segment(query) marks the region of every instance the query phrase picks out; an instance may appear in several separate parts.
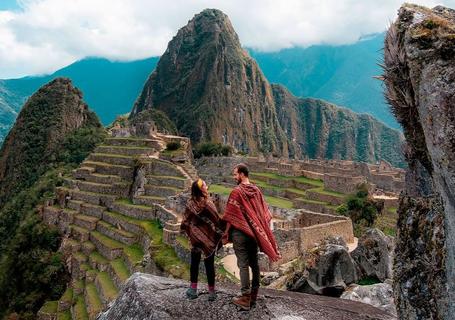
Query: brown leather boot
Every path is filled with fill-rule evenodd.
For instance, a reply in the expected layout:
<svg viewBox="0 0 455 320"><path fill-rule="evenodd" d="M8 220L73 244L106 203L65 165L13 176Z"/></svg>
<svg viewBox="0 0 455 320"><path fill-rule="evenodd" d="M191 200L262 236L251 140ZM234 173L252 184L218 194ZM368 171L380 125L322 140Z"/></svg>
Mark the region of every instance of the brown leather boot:
<svg viewBox="0 0 455 320"><path fill-rule="evenodd" d="M258 288L254 289L251 290L250 301L250 305L253 306L256 304L258 293Z"/></svg>
<svg viewBox="0 0 455 320"><path fill-rule="evenodd" d="M249 292L245 294L242 294L242 295L238 297L234 297L232 300L233 304L237 305L239 307L244 310L250 310L250 301L251 301Z"/></svg>

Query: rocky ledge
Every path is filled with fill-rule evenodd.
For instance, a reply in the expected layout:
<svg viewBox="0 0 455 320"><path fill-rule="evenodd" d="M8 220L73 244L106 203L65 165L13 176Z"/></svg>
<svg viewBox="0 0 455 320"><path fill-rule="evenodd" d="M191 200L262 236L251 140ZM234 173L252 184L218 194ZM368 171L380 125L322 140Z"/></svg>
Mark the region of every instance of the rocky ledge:
<svg viewBox="0 0 455 320"><path fill-rule="evenodd" d="M208 319L300 319L310 320L339 319L396 319L393 316L372 306L358 302L321 296L316 296L293 292L262 289L258 300L257 306L248 312L238 310L230 301L238 292L238 287L225 285L218 289L218 299L214 302L208 302L207 297L207 291L202 290L199 297L194 300L188 300L184 297L188 282L178 279L172 279L141 273L134 273L127 282L117 298L107 311L102 314L99 319L105 320L126 319L197 319L201 320Z"/></svg>

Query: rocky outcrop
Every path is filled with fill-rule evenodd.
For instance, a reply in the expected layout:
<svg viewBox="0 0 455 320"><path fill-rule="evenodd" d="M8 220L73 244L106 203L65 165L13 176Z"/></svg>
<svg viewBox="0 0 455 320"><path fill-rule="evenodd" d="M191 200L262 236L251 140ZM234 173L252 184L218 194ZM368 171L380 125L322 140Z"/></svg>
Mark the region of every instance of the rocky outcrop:
<svg viewBox="0 0 455 320"><path fill-rule="evenodd" d="M393 238L385 235L381 230L373 228L375 229L368 229L359 239L357 248L350 254L356 263L359 278L376 278L382 282L388 279L392 279L392 261L394 245Z"/></svg>
<svg viewBox="0 0 455 320"><path fill-rule="evenodd" d="M87 104L83 101L81 91L74 87L69 79L58 78L45 85L29 98L19 114L13 127L6 138L0 152L0 206L6 202L10 196L16 193L23 188L28 187L45 171L49 163L53 162L61 144L67 134L83 126L102 127L95 114L89 110Z"/></svg>
<svg viewBox="0 0 455 320"><path fill-rule="evenodd" d="M324 244L307 254L306 261L306 269L301 273L295 273L290 281L287 285L287 289L291 291L295 291L312 294L331 296L339 297L348 285L356 282L358 278L354 261L350 256L346 246L339 244L329 243Z"/></svg>
<svg viewBox="0 0 455 320"><path fill-rule="evenodd" d="M385 71L384 78L387 89L387 98L397 119L403 127L408 146L406 156L409 168L406 178L406 189L401 197L398 212L398 230L395 254L394 279L394 289L399 317L403 319L452 319L455 312L455 233L455 117L454 109L455 97L455 11L439 6L432 9L406 4L401 7L397 19L388 30L385 42Z"/></svg>
<svg viewBox="0 0 455 320"><path fill-rule="evenodd" d="M128 281L113 304L99 319L105 320L128 319L196 319L242 319L305 319L309 320L340 319L395 319L392 315L369 305L347 300L265 289L261 289L257 306L248 312L241 312L231 303L231 299L238 293L239 289L234 287L228 287L218 288L218 299L212 303L207 301L207 292L203 290L199 297L194 300L185 299L185 291L188 286L187 282L181 280L164 278L146 274L136 273Z"/></svg>
<svg viewBox="0 0 455 320"><path fill-rule="evenodd" d="M153 109L163 111L175 125L180 134L190 137L194 145L202 141L209 141L227 144L250 155L271 154L277 156L301 158L305 156L313 158L343 159L375 162L384 159L399 167L404 164L401 148L402 135L367 115L360 115L320 100L296 98L281 86L271 86L256 63L241 46L238 38L227 16L219 10L207 9L194 17L169 43L166 51L161 58L155 71L151 74L135 104L130 116L131 120L140 116L143 111Z"/></svg>
<svg viewBox="0 0 455 320"><path fill-rule="evenodd" d="M394 302L392 286L388 283L379 283L377 284L361 286L354 284L348 287L344 293L342 294L340 298L350 300L357 301L373 305L374 306L391 314L396 315L396 310Z"/></svg>

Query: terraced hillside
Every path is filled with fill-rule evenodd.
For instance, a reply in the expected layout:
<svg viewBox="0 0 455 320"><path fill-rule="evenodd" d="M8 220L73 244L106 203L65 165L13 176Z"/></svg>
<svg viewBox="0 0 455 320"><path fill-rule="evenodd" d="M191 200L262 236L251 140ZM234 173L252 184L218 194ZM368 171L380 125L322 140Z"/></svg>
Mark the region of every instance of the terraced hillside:
<svg viewBox="0 0 455 320"><path fill-rule="evenodd" d="M179 233L180 216L166 205L166 197L175 195L188 188L195 171L191 164L183 162L178 164L160 158L161 152L165 150L167 140L179 138L158 135L152 139L138 138L121 138L109 137L91 153L66 181L66 185L58 189L55 201L42 209L45 222L57 226L64 236L62 247L72 278L72 282L60 300L47 302L38 313L40 319L92 319L115 298L126 279L135 271L145 271L157 274L169 274L181 278L188 278L188 266L177 258L175 251L163 241L163 234Z"/></svg>
<svg viewBox="0 0 455 320"><path fill-rule="evenodd" d="M326 213L335 214L336 207L344 202L347 195L333 191L325 190L321 180L312 179L302 176L299 177L279 175L275 173L261 172L252 172L250 176L252 182L258 185L264 193L266 199L269 204L276 207L290 209L290 208L301 209L306 209L312 211ZM227 196L231 190L232 184L228 182L220 184L211 184L209 191ZM224 181L231 181L232 177L225 177Z"/></svg>

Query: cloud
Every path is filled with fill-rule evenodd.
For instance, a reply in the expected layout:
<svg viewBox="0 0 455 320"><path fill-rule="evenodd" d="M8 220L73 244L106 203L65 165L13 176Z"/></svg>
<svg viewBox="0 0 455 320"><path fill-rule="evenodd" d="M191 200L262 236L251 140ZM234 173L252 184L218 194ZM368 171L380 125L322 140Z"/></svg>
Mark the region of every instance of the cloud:
<svg viewBox="0 0 455 320"><path fill-rule="evenodd" d="M162 1L138 0L18 0L21 10L7 11L0 11L0 78L16 77L26 75L48 73L84 57L93 56L105 57L114 60L132 60L161 55L177 30L184 25L196 14L206 8L215 7L224 11L230 18L239 36L243 46L265 51L273 51L294 46L308 46L318 44L345 44L354 42L363 35L384 31L388 24L395 19L397 10L401 4L401 0L384 0L380 2L373 0L252 0L248 1L234 0L174 0ZM441 2L430 0L413 1L431 7L441 4L451 7L455 7L455 0L445 0Z"/></svg>

